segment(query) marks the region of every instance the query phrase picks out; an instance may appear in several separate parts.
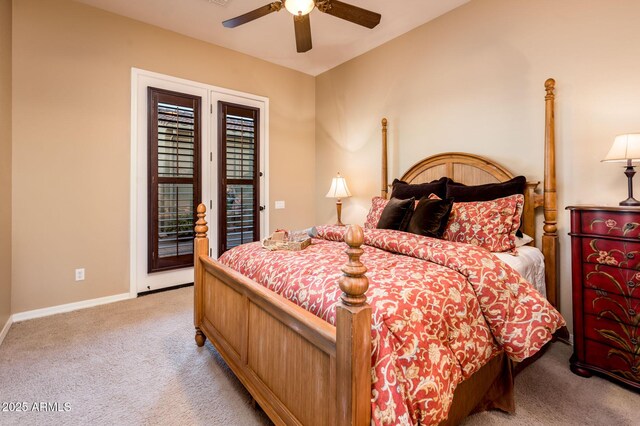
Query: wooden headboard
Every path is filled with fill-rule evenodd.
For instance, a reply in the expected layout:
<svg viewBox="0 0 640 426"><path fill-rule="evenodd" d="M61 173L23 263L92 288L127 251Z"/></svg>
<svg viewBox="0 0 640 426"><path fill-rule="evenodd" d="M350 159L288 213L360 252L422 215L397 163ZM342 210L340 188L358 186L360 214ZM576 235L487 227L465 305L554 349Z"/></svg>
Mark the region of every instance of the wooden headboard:
<svg viewBox="0 0 640 426"><path fill-rule="evenodd" d="M540 182L527 182L525 193L525 201L522 219L522 231L536 239L536 209L542 208L544 219L543 234L540 247L545 259L545 274L547 298L553 305L557 307L558 264L557 203L555 157L554 88L556 82L549 78L545 83L545 119L544 182L542 195L535 191ZM411 167L400 179L409 183L418 183L429 182L444 176L467 185L476 185L506 181L517 176L501 165L478 155L456 152L451 152L431 156L420 161ZM388 199L387 130L388 120L382 119L382 183L381 196Z"/></svg>

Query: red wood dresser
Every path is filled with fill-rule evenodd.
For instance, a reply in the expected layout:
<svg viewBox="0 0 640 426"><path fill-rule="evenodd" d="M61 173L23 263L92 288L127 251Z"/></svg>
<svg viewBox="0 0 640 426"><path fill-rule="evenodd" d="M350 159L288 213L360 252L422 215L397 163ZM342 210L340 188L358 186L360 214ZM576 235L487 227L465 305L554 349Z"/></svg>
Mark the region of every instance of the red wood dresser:
<svg viewBox="0 0 640 426"><path fill-rule="evenodd" d="M574 353L570 360L571 370L576 374L588 377L594 372L640 390L640 208L620 207L573 206L567 208L571 213L573 310L574 330Z"/></svg>

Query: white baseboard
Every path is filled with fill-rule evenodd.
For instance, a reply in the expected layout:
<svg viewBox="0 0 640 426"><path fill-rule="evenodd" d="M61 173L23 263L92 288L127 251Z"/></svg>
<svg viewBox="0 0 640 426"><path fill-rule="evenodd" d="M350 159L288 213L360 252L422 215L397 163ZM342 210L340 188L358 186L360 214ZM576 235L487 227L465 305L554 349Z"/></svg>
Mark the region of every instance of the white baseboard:
<svg viewBox="0 0 640 426"><path fill-rule="evenodd" d="M13 314L12 318L12 322L18 322L52 315L56 314L69 312L77 310L120 301L136 297L136 295L131 295L129 292L116 295L93 299L56 306L17 313Z"/></svg>
<svg viewBox="0 0 640 426"><path fill-rule="evenodd" d="M13 317L11 316L10 315L6 323L0 332L0 346L8 333L11 326L13 322Z"/></svg>

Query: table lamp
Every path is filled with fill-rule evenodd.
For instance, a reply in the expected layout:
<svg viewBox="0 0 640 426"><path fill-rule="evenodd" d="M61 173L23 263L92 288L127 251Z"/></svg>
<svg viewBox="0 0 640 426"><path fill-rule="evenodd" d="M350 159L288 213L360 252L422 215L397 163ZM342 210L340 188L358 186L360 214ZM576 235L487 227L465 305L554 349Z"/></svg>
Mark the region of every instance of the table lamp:
<svg viewBox="0 0 640 426"><path fill-rule="evenodd" d="M625 174L628 180L628 199L620 202L619 205L624 206L640 206L640 201L633 198L633 185L632 180L635 173L635 167L632 162L640 160L640 133L633 134L623 134L616 137L610 150L602 162L626 162Z"/></svg>
<svg viewBox="0 0 640 426"><path fill-rule="evenodd" d="M341 226L345 226L341 221L341 213L342 203L341 199L346 198L352 196L347 186L345 178L338 173L332 180L331 186L326 196L328 198L337 198L336 206L337 210L337 221L336 225Z"/></svg>

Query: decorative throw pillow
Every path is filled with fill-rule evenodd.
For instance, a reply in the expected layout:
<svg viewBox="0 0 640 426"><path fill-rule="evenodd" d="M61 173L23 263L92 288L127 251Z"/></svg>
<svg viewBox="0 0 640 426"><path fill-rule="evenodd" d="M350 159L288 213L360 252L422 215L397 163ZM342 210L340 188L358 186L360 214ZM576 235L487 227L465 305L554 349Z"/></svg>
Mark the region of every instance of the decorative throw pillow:
<svg viewBox="0 0 640 426"><path fill-rule="evenodd" d="M427 197L432 193L437 195L441 198L444 198L446 194L446 184L449 179L446 176L428 183L412 184L396 179L395 178L392 184L392 198L403 199L407 199L413 197L418 200L423 197Z"/></svg>
<svg viewBox="0 0 640 426"><path fill-rule="evenodd" d="M500 252L511 251L515 250L516 232L520 225L520 221L524 203L524 195L518 194L489 201L454 203L443 238L451 241L467 243L483 247L492 252Z"/></svg>
<svg viewBox="0 0 640 426"><path fill-rule="evenodd" d="M453 204L453 199L449 198L444 200L438 199L431 199L427 197L421 198L416 206L407 228L407 232L434 238L442 238L444 232L446 228Z"/></svg>
<svg viewBox="0 0 640 426"><path fill-rule="evenodd" d="M380 219L382 212L390 200L380 197L373 197L371 207L369 211L364 225L365 229L375 229Z"/></svg>
<svg viewBox="0 0 640 426"><path fill-rule="evenodd" d="M393 198L388 202L381 214L380 219L377 225L377 229L388 229L405 231L414 211L415 199L414 197L404 200Z"/></svg>
<svg viewBox="0 0 640 426"><path fill-rule="evenodd" d="M512 195L519 194L524 194L526 187L526 178L523 176L517 176L508 181L497 183L471 186L449 180L446 185L446 197L453 197L456 202L487 201ZM518 229L515 236L522 237L522 232Z"/></svg>
<svg viewBox="0 0 640 426"><path fill-rule="evenodd" d="M510 180L504 182L470 186L451 181L446 182L446 198L454 198L455 202L487 201L518 194L524 194L527 179L523 176L517 176Z"/></svg>

